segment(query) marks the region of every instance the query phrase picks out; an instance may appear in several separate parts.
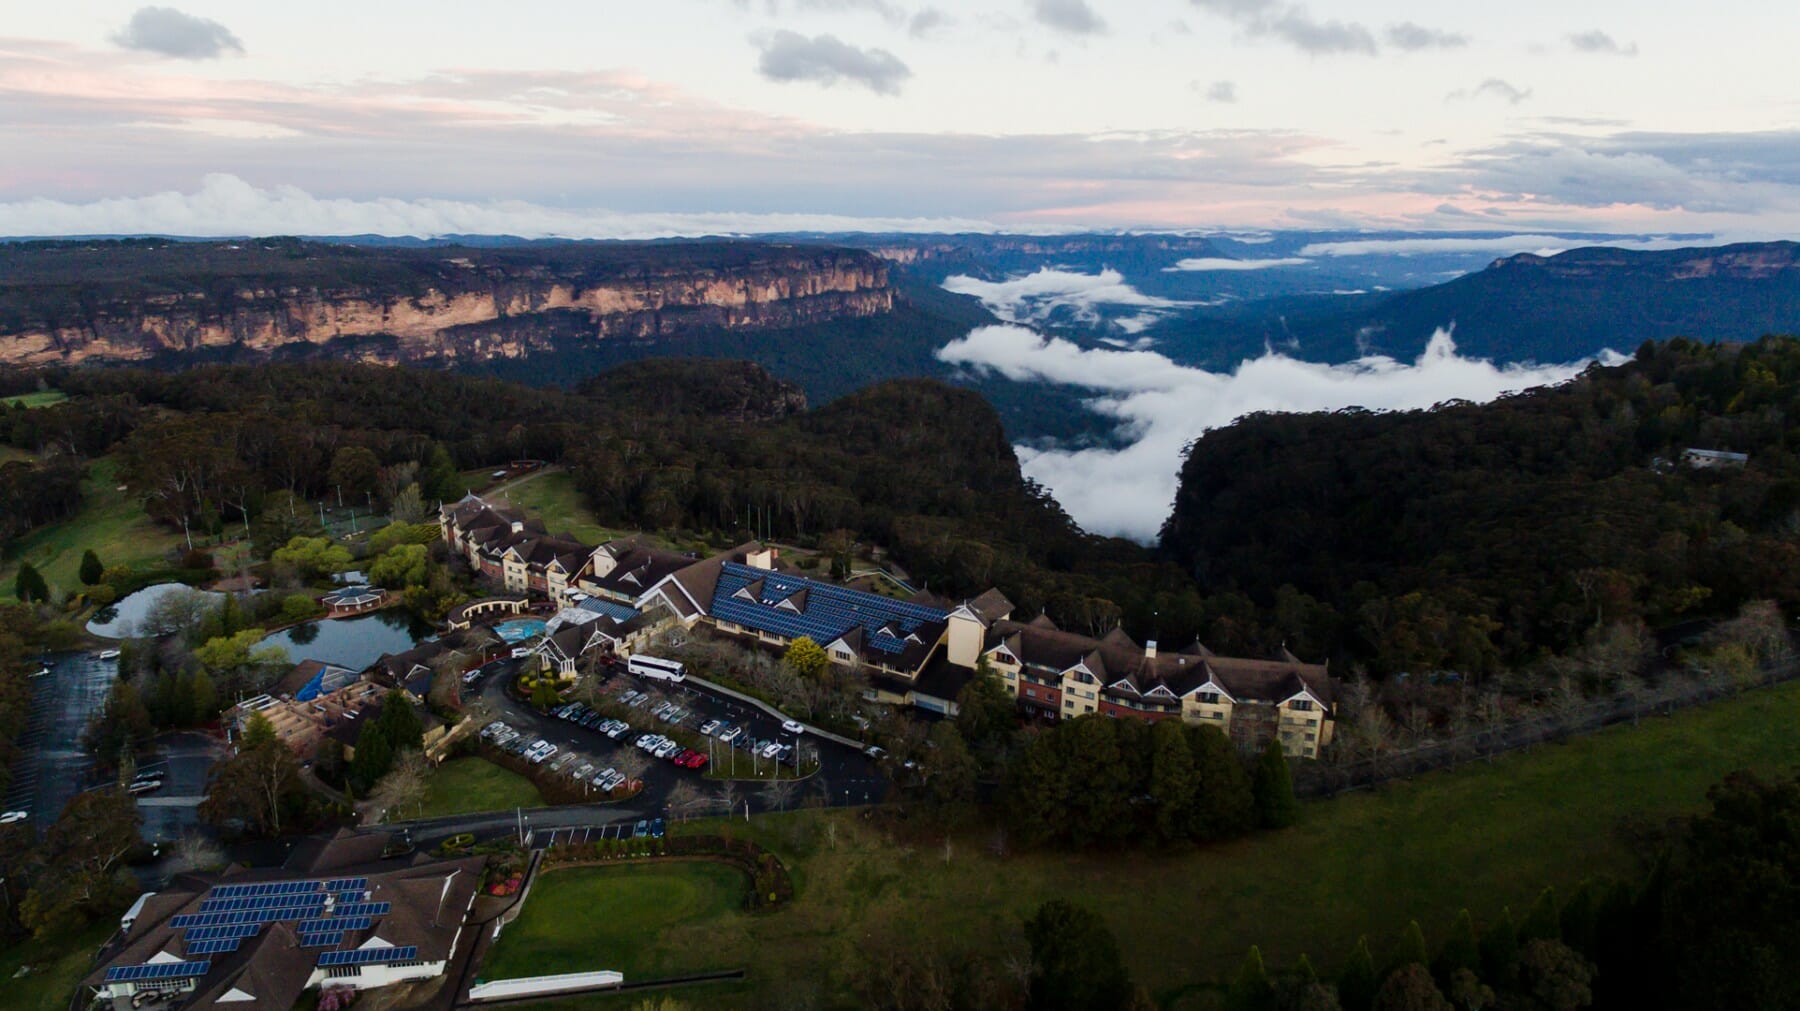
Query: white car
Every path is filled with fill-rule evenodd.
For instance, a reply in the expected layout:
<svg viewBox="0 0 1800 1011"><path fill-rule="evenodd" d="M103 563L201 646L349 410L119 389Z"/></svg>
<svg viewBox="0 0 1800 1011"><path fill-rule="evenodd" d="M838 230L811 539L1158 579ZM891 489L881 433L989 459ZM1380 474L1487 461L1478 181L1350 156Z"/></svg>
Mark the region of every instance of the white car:
<svg viewBox="0 0 1800 1011"><path fill-rule="evenodd" d="M758 755L763 758L775 758L779 753L782 746L777 742L769 742L758 751Z"/></svg>
<svg viewBox="0 0 1800 1011"><path fill-rule="evenodd" d="M794 735L798 735L804 733L806 729L804 725L797 721L790 719L785 719L781 726L781 730L785 733Z"/></svg>
<svg viewBox="0 0 1800 1011"><path fill-rule="evenodd" d="M14 824L29 819L29 812L22 810L15 810L0 813L0 825Z"/></svg>

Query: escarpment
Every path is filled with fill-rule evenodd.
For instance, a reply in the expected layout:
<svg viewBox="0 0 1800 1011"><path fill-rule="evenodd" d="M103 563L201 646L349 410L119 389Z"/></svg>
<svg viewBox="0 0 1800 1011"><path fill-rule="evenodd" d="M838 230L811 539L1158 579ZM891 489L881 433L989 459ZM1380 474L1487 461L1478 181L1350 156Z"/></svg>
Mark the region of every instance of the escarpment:
<svg viewBox="0 0 1800 1011"><path fill-rule="evenodd" d="M866 251L746 242L539 245L489 249L460 248L370 249L295 240L244 240L230 243L120 242L23 243L0 249L0 364L25 366L269 357L333 357L392 362L475 360L514 357L600 340L673 341L700 330L771 330L888 313L895 305L886 263Z"/></svg>

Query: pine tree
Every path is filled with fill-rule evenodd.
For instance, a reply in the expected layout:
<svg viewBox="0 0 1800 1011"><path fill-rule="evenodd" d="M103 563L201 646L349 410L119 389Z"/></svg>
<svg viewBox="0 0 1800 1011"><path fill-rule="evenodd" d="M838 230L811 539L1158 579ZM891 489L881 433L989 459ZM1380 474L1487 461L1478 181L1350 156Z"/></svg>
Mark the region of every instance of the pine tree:
<svg viewBox="0 0 1800 1011"><path fill-rule="evenodd" d="M1267 973L1259 948L1251 946L1227 995L1226 1004L1228 1011L1274 1011L1276 1004L1274 988Z"/></svg>
<svg viewBox="0 0 1800 1011"><path fill-rule="evenodd" d="M1539 895L1518 931L1520 945L1533 940L1558 941L1562 940L1559 908L1554 888L1546 887Z"/></svg>
<svg viewBox="0 0 1800 1011"><path fill-rule="evenodd" d="M365 794L371 786L391 769L393 758L393 750L379 722L369 721L364 723L359 733L350 764L350 777Z"/></svg>
<svg viewBox="0 0 1800 1011"><path fill-rule="evenodd" d="M1460 910L1432 965L1433 974L1442 987L1448 988L1457 969L1465 969L1479 973L1481 964L1479 940L1475 930L1470 912L1466 908Z"/></svg>
<svg viewBox="0 0 1800 1011"><path fill-rule="evenodd" d="M50 596L47 584L40 572L30 562L22 562L15 577L14 594L22 602L48 602Z"/></svg>
<svg viewBox="0 0 1800 1011"><path fill-rule="evenodd" d="M421 750L423 746L423 727L411 701L400 689L389 690L383 699L381 709L377 718L389 747L395 752L403 750Z"/></svg>
<svg viewBox="0 0 1800 1011"><path fill-rule="evenodd" d="M1153 746L1150 774L1149 795L1155 805L1155 823L1158 834L1165 843L1187 838L1194 821L1192 813L1201 784L1195 772L1193 754L1188 744L1186 729L1180 721L1169 720L1156 723L1151 731Z"/></svg>
<svg viewBox="0 0 1800 1011"><path fill-rule="evenodd" d="M1303 953L1297 959L1293 973L1296 981L1299 985L1303 986L1317 982L1318 978L1316 971L1307 954Z"/></svg>
<svg viewBox="0 0 1800 1011"><path fill-rule="evenodd" d="M1358 941L1339 978L1338 989L1340 1002L1345 1011L1371 1011L1378 985L1375 968L1366 937L1361 937Z"/></svg>
<svg viewBox="0 0 1800 1011"><path fill-rule="evenodd" d="M1420 925L1413 919L1403 930L1388 963L1384 977L1409 965L1427 966L1429 960L1428 949Z"/></svg>
<svg viewBox="0 0 1800 1011"><path fill-rule="evenodd" d="M1188 834L1197 840L1206 841L1233 837L1251 830L1256 825L1256 809L1249 779L1231 741L1216 726L1189 727L1188 740L1193 753L1195 773L1200 785L1192 811L1193 822Z"/></svg>
<svg viewBox="0 0 1800 1011"><path fill-rule="evenodd" d="M454 463L447 450L442 444L434 443L427 458L426 464L418 479L421 493L427 504L434 506L441 502L448 503L461 500L466 490Z"/></svg>
<svg viewBox="0 0 1800 1011"><path fill-rule="evenodd" d="M1592 958L1593 954L1598 907L1595 888L1590 881L1583 880L1574 895L1563 907L1559 919L1560 934L1563 941L1584 957Z"/></svg>
<svg viewBox="0 0 1800 1011"><path fill-rule="evenodd" d="M101 561L92 548L85 550L79 564L78 575L83 584L89 586L98 585L102 580L104 573L104 567Z"/></svg>
<svg viewBox="0 0 1800 1011"><path fill-rule="evenodd" d="M1481 977L1493 985L1502 988L1510 984L1516 973L1519 939L1509 908L1503 908L1500 914L1483 932L1480 939Z"/></svg>
<svg viewBox="0 0 1800 1011"><path fill-rule="evenodd" d="M1291 826L1297 819L1299 811L1294 792L1287 758L1278 739L1271 739L1265 748L1256 767L1253 785L1253 792L1259 826L1268 829L1278 829Z"/></svg>

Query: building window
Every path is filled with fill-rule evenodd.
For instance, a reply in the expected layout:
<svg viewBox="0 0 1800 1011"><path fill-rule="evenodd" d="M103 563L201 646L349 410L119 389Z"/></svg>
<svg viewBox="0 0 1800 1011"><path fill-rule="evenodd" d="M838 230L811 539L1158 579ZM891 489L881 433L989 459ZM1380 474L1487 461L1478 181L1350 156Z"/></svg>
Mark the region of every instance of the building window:
<svg viewBox="0 0 1800 1011"><path fill-rule="evenodd" d="M1312 709L1312 702L1308 700L1295 700L1290 703L1290 708L1295 711L1308 711Z"/></svg>
<svg viewBox="0 0 1800 1011"><path fill-rule="evenodd" d="M1213 705L1220 704L1220 694L1213 692L1203 692L1198 697L1200 704Z"/></svg>
<svg viewBox="0 0 1800 1011"><path fill-rule="evenodd" d="M1065 699L1063 704L1065 708L1073 709L1075 704L1072 699Z"/></svg>
<svg viewBox="0 0 1800 1011"><path fill-rule="evenodd" d="M1035 689L1027 686L1024 690L1026 696L1032 698L1037 698L1037 693Z"/></svg>

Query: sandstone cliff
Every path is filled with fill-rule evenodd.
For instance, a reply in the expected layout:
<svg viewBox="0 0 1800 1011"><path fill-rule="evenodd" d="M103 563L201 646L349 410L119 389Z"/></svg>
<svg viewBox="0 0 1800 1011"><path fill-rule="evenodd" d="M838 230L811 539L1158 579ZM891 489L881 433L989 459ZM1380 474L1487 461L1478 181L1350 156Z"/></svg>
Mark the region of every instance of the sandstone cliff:
<svg viewBox="0 0 1800 1011"><path fill-rule="evenodd" d="M884 314L894 307L885 263L864 251L756 243L574 244L492 249L363 249L291 240L254 240L240 243L27 243L0 252L0 364L31 366L171 360L191 353L197 357L320 356L391 362L519 357L584 341L676 339L698 330L762 330Z"/></svg>

